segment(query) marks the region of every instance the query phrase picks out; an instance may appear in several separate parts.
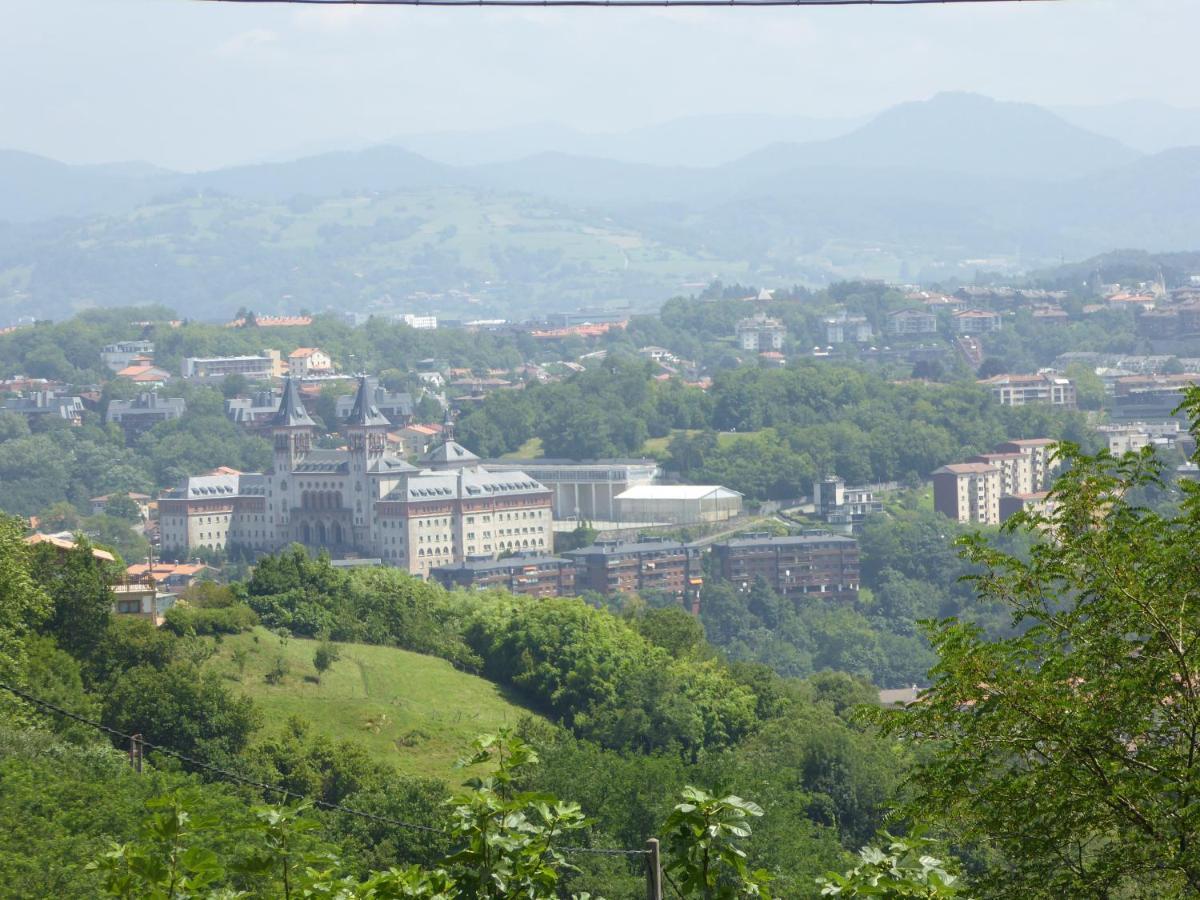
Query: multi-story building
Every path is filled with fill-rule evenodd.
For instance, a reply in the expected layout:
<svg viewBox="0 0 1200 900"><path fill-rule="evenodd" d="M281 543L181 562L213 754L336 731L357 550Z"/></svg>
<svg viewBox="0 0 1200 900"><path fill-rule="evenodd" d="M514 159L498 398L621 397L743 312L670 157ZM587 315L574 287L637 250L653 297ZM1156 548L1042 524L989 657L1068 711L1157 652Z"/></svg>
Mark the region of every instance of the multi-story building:
<svg viewBox="0 0 1200 900"><path fill-rule="evenodd" d="M670 595L694 611L698 610L699 593L703 583L702 552L700 546L673 541L648 538L635 542L615 541L598 541L593 545L564 553L576 566L576 588L605 594L634 593L653 591Z"/></svg>
<svg viewBox="0 0 1200 900"><path fill-rule="evenodd" d="M874 336L873 328L865 316L850 316L842 314L836 317L825 319L826 335L827 343L831 344L852 343L865 343L871 341Z"/></svg>
<svg viewBox="0 0 1200 900"><path fill-rule="evenodd" d="M401 322L411 328L421 330L435 330L438 326L438 317L434 315L401 314L396 317L396 321Z"/></svg>
<svg viewBox="0 0 1200 900"><path fill-rule="evenodd" d="M1151 444L1151 434L1148 428L1143 424L1131 424L1129 425L1111 425L1099 426L1096 430L1106 441L1108 451L1115 456L1121 456L1130 452L1138 452Z"/></svg>
<svg viewBox="0 0 1200 900"><path fill-rule="evenodd" d="M195 357L184 358L181 364L181 376L187 379L210 380L221 379L229 375L238 374L252 380L269 380L282 376L285 364L278 350L264 350L261 355L247 356L199 358Z"/></svg>
<svg viewBox="0 0 1200 900"><path fill-rule="evenodd" d="M159 501L163 554L185 555L194 545L214 549L239 548L253 553L278 549L294 542L341 557L370 557L426 577L434 567L507 551L547 552L552 546L551 492L523 472L490 472L449 434L415 466L387 450L388 421L372 403L365 377L360 379L355 404L344 426L347 448L334 450L315 448L316 426L303 405L296 379L289 378L271 426L274 449L274 468L265 475L223 475L189 480Z"/></svg>
<svg viewBox="0 0 1200 900"><path fill-rule="evenodd" d="M911 308L890 313L888 319L889 332L896 335L933 334L937 332L937 317L931 312L917 308Z"/></svg>
<svg viewBox="0 0 1200 900"><path fill-rule="evenodd" d="M107 345L102 348L100 355L102 361L107 368L114 372L118 372L132 365L135 359L147 357L152 359L154 352L154 343L146 340L136 340L119 342Z"/></svg>
<svg viewBox="0 0 1200 900"><path fill-rule="evenodd" d="M106 413L105 422L120 425L128 440L135 438L161 422L169 421L180 418L186 410L186 401L182 398L170 398L151 393L143 393L131 400L110 400Z"/></svg>
<svg viewBox="0 0 1200 900"><path fill-rule="evenodd" d="M1050 490L1055 475L1061 467L1061 463L1055 458L1055 445L1059 442L1048 438L1008 440L996 446L995 451L999 453L1020 453L1028 457L1030 464L1031 491L1036 492Z"/></svg>
<svg viewBox="0 0 1200 900"><path fill-rule="evenodd" d="M781 321L767 316L763 313L759 313L754 316L742 319L737 323L736 332L739 347L743 350L752 351L777 351L782 349L787 332L785 327Z"/></svg>
<svg viewBox="0 0 1200 900"><path fill-rule="evenodd" d="M554 519L559 520L618 522L617 497L631 487L653 484L660 474L659 465L652 459L579 461L547 459L531 460L495 460L485 464L490 471L502 472L512 470L523 471L552 491Z"/></svg>
<svg viewBox="0 0 1200 900"><path fill-rule="evenodd" d="M1006 452L990 452L971 457L965 462L972 463L981 463L993 466L1000 471L1000 484L1001 496L1030 494L1034 490L1032 458L1029 454L1014 450Z"/></svg>
<svg viewBox="0 0 1200 900"><path fill-rule="evenodd" d="M1031 404L1045 404L1072 409L1076 407L1076 389L1074 383L1068 378L1047 373L1036 374L1001 374L978 382L991 392L995 400L1002 405L1011 406L1021 406Z"/></svg>
<svg viewBox="0 0 1200 900"><path fill-rule="evenodd" d="M30 420L48 418L56 418L64 420L74 426L81 425L84 408L82 398L63 394L50 390L32 392L0 402L0 411L20 414Z"/></svg>
<svg viewBox="0 0 1200 900"><path fill-rule="evenodd" d="M431 577L450 590L459 587L476 590L497 588L516 594L539 597L573 596L575 590L575 564L567 559L535 553L522 553L515 556L500 559L486 558L465 560L455 564L436 567L430 571Z"/></svg>
<svg viewBox="0 0 1200 900"><path fill-rule="evenodd" d="M714 544L712 549L721 577L745 591L760 577L779 594L794 599L821 597L852 601L857 599L859 587L859 552L857 540L849 537L829 534L810 534L776 537L762 532Z"/></svg>
<svg viewBox="0 0 1200 900"><path fill-rule="evenodd" d="M875 490L870 487L847 487L843 478L835 475L829 475L814 481L813 490L813 500L816 513L826 524L847 527L853 529L862 524L868 516L882 511L882 501L877 498Z"/></svg>
<svg viewBox="0 0 1200 900"><path fill-rule="evenodd" d="M962 524L997 525L1000 521L999 503L1002 492L1002 477L1000 469L990 464L977 462L950 464L932 472L935 510Z"/></svg>
<svg viewBox="0 0 1200 900"><path fill-rule="evenodd" d="M1002 322L1000 314L991 311L976 309L968 309L952 314L955 333L962 335L977 335L1001 330Z"/></svg>

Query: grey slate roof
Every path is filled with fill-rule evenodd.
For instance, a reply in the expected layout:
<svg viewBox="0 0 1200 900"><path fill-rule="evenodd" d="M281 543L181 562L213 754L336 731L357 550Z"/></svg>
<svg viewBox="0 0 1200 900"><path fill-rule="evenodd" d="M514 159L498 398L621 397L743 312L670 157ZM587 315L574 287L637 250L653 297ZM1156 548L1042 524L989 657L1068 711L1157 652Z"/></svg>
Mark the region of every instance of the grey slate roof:
<svg viewBox="0 0 1200 900"><path fill-rule="evenodd" d="M315 423L308 414L299 393L299 382L289 376L285 381L283 393L278 410L271 422L273 427L315 427Z"/></svg>
<svg viewBox="0 0 1200 900"><path fill-rule="evenodd" d="M374 399L375 390L370 384L366 376L360 376L358 390L356 394L353 406L345 424L349 426L370 427L390 427L391 423L379 410L375 404Z"/></svg>

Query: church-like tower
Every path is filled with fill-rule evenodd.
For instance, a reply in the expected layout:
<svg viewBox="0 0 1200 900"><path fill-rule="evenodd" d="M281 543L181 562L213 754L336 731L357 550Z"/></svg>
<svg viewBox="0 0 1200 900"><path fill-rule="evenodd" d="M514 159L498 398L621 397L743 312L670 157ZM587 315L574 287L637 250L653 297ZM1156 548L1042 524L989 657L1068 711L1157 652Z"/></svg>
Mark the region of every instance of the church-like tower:
<svg viewBox="0 0 1200 900"><path fill-rule="evenodd" d="M373 518L373 504L378 498L371 475L376 471L386 452L387 433L392 424L381 414L374 401L374 386L367 376L361 375L354 404L345 424L345 428L350 455L350 473L353 484L353 527L356 545L366 548L374 544L371 526Z"/></svg>
<svg viewBox="0 0 1200 900"><path fill-rule="evenodd" d="M299 463L312 449L317 425L308 414L300 395L298 381L289 376L285 381L279 408L271 421L274 452L268 501L271 519L276 535L282 537L281 545L285 545L294 539L290 521L290 510L300 505L295 499L298 495L292 474Z"/></svg>

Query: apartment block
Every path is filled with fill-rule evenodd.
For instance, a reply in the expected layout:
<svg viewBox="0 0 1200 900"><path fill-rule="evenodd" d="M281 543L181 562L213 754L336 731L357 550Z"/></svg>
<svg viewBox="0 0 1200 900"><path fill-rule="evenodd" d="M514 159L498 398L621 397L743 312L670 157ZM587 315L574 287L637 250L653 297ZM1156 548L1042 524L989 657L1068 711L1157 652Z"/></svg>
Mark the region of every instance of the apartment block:
<svg viewBox="0 0 1200 900"><path fill-rule="evenodd" d="M821 597L853 601L857 599L859 587L859 550L857 541L850 537L828 534L809 534L794 536L772 536L767 533L757 533L714 544L712 548L720 576L744 591L760 577L779 594L794 599Z"/></svg>
<svg viewBox="0 0 1200 900"><path fill-rule="evenodd" d="M1047 373L1036 374L1001 374L978 382L990 391L994 399L1002 405L1009 406L1020 406L1032 404L1044 404L1072 409L1076 407L1076 389L1074 383L1067 378Z"/></svg>
<svg viewBox="0 0 1200 900"><path fill-rule="evenodd" d="M1049 490L1055 474L1061 466L1054 458L1054 447L1057 441L1047 438L1009 440L998 445L995 449L997 453L1021 453L1029 458L1031 470L1031 483L1033 492Z"/></svg>
<svg viewBox="0 0 1200 900"><path fill-rule="evenodd" d="M1032 460L1029 455L1017 451L984 453L967 459L967 463L981 463L999 468L1001 475L1001 495L1020 495L1032 493L1034 489Z"/></svg>
<svg viewBox="0 0 1200 900"><path fill-rule="evenodd" d="M962 524L997 525L1000 521L1000 500L1002 493L1002 474L1000 469L988 463L974 462L946 465L932 473L935 510Z"/></svg>
<svg viewBox="0 0 1200 900"><path fill-rule="evenodd" d="M285 364L278 350L266 350L261 355L253 356L213 357L206 358L194 357L183 358L181 365L181 376L188 379L211 380L220 379L233 374L240 374L251 380L268 380L282 376Z"/></svg>
<svg viewBox="0 0 1200 900"><path fill-rule="evenodd" d="M498 559L486 558L465 560L456 564L435 567L430 572L430 576L448 589L463 588L474 590L501 589L511 593L537 597L573 596L575 589L575 564L569 559L536 554L519 554L513 557Z"/></svg>
<svg viewBox="0 0 1200 900"><path fill-rule="evenodd" d="M648 539L634 542L616 541L598 541L593 545L564 553L576 565L576 587L580 590L592 590L603 594L634 593L645 591L658 591L672 596L694 611L698 609L699 592L703 582L700 547L675 541Z"/></svg>

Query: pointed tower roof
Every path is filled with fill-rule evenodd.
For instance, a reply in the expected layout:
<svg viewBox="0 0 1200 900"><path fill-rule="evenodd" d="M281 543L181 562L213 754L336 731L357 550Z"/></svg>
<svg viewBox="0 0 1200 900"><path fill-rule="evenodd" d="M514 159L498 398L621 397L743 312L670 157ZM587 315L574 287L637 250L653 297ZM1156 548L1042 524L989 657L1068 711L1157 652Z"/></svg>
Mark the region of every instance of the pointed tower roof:
<svg viewBox="0 0 1200 900"><path fill-rule="evenodd" d="M379 410L374 402L374 386L366 375L360 375L359 380L359 385L354 404L345 424L349 426L384 427L390 427L391 423Z"/></svg>
<svg viewBox="0 0 1200 900"><path fill-rule="evenodd" d="M279 407L271 422L271 427L316 427L316 423L311 418L305 408L299 392L299 383L290 376L285 379L283 391Z"/></svg>

